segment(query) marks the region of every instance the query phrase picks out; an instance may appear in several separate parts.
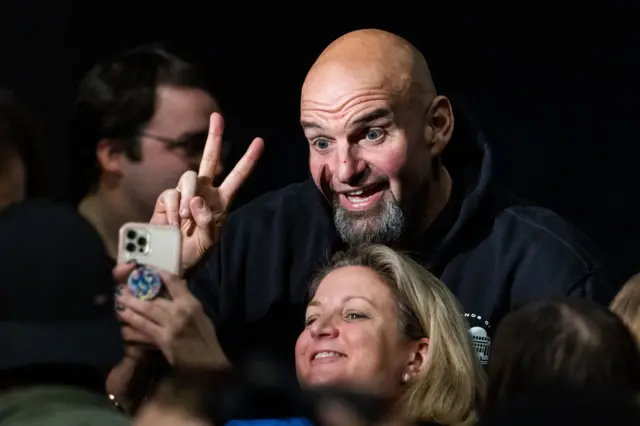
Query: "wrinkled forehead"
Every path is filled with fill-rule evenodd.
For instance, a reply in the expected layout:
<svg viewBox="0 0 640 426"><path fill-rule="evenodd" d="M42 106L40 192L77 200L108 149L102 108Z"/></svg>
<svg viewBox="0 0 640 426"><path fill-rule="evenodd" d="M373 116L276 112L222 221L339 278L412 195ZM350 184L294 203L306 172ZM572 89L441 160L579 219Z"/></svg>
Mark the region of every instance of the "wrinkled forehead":
<svg viewBox="0 0 640 426"><path fill-rule="evenodd" d="M301 97L301 113L308 110L320 109L330 111L336 111L358 98L375 100L383 102L393 103L402 96L406 82L402 75L390 72L375 64L353 64L346 62L332 62L326 64L316 65L307 77L303 86Z"/></svg>

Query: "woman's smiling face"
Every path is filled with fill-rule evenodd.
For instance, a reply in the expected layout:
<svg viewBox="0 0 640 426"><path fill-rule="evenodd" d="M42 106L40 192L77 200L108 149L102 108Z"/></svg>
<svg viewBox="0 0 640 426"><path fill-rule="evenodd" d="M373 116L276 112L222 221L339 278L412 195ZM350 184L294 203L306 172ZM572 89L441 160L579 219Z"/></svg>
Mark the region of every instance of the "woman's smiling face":
<svg viewBox="0 0 640 426"><path fill-rule="evenodd" d="M330 384L342 384L375 392L396 393L402 384L402 376L411 357L412 346L402 335L399 328L398 311L396 301L389 286L371 269L358 266L349 266L335 269L323 279L307 309L305 330L300 335L295 348L297 374L301 384L308 386Z"/></svg>

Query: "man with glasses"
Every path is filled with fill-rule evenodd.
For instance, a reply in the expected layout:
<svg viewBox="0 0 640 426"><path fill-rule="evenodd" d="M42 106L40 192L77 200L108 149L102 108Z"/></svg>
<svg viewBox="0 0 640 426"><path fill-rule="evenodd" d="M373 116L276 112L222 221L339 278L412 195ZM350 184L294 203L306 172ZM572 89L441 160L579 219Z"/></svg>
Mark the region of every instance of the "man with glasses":
<svg viewBox="0 0 640 426"><path fill-rule="evenodd" d="M150 46L133 49L96 65L81 82L73 111L70 133L73 151L79 162L78 167L73 167L73 196L82 215L91 222L101 235L111 257L116 258L118 231L122 224L129 221L148 221L157 198L164 189L175 186L183 173L198 166L207 136L210 114L221 111L205 80L195 66L157 47ZM220 166L215 174L223 172Z"/></svg>

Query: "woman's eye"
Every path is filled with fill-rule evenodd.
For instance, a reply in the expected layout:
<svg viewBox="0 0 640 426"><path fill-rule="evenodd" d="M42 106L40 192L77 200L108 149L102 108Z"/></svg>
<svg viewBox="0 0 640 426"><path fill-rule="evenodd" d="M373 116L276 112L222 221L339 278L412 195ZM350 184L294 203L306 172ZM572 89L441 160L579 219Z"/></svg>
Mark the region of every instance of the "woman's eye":
<svg viewBox="0 0 640 426"><path fill-rule="evenodd" d="M305 320L305 327L311 325L315 320L315 318L314 317L310 317L306 319Z"/></svg>
<svg viewBox="0 0 640 426"><path fill-rule="evenodd" d="M383 131L380 129L369 129L366 133L365 137L369 140L374 141L380 139L383 135Z"/></svg>
<svg viewBox="0 0 640 426"><path fill-rule="evenodd" d="M367 318L363 315L358 313L352 312L346 314L346 318L349 320L355 320L365 318Z"/></svg>

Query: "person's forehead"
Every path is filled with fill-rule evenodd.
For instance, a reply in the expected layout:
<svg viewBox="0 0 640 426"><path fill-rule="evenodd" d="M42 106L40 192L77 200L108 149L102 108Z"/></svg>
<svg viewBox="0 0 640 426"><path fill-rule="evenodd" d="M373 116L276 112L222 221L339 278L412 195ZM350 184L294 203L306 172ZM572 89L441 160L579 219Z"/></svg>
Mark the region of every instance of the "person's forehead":
<svg viewBox="0 0 640 426"><path fill-rule="evenodd" d="M369 268L358 266L349 266L336 269L327 275L321 283L316 294L317 298L331 298L335 297L341 299L359 297L376 298L387 297L391 294L386 284L374 271Z"/></svg>
<svg viewBox="0 0 640 426"><path fill-rule="evenodd" d="M204 111L210 111L218 110L218 106L212 96L203 90L195 88L188 88L169 86L159 86L156 92L156 112L161 113L164 111L171 111L174 113L195 114L199 115Z"/></svg>
<svg viewBox="0 0 640 426"><path fill-rule="evenodd" d="M166 136L173 137L177 137L184 133L191 133L203 131L207 131L210 114L219 109L214 100L208 93L198 89L192 89L160 86L157 91L155 115L150 122L147 128L163 132L172 132Z"/></svg>
<svg viewBox="0 0 640 426"><path fill-rule="evenodd" d="M406 92L403 88L406 82L403 75L390 72L377 67L361 63L353 64L338 62L316 68L310 73L303 88L300 107L300 122L311 121L351 122L360 116L382 109L393 111L399 106L404 104Z"/></svg>
<svg viewBox="0 0 640 426"><path fill-rule="evenodd" d="M374 92L381 95L386 94L390 95L394 90L393 77L375 67L367 67L355 66L348 63L334 62L334 63L319 67L310 74L304 84L301 98L302 102L310 102L331 104L338 103L342 100L360 92Z"/></svg>

